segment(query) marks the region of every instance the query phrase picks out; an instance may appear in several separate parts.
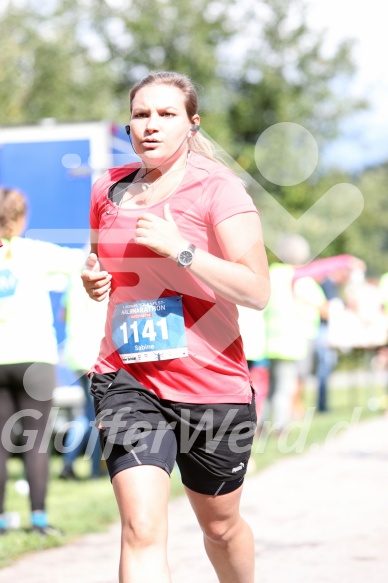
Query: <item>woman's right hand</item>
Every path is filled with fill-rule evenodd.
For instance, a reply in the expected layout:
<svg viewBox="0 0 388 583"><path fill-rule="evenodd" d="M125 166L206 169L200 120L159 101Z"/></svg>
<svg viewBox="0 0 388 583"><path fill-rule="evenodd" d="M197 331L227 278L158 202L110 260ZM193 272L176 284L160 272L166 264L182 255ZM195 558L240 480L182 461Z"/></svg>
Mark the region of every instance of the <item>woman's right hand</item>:
<svg viewBox="0 0 388 583"><path fill-rule="evenodd" d="M96 253L91 253L87 259L81 274L81 278L85 289L91 299L99 302L104 300L108 296L111 286L111 281L112 277L107 271L102 271Z"/></svg>

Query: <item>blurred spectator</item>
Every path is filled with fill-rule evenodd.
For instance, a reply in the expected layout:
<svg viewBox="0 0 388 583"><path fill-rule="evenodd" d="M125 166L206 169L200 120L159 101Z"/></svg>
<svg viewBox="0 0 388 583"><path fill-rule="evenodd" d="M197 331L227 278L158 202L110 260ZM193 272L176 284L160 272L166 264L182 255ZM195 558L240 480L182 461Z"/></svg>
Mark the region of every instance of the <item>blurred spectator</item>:
<svg viewBox="0 0 388 583"><path fill-rule="evenodd" d="M299 322L299 326L303 327L307 342L306 356L297 362L297 383L293 401L292 412L292 418L301 418L304 412L303 397L304 390L307 380L315 372L315 353L321 318L327 317L328 309L328 305L323 291L321 287L313 278L305 276L294 280L294 293L295 297L298 302Z"/></svg>
<svg viewBox="0 0 388 583"><path fill-rule="evenodd" d="M360 332L361 323L358 317L347 308L342 297L346 284L352 282L353 287L363 282L366 269L365 263L357 257L347 254L318 259L296 269L295 278L300 278L307 275L313 278L320 283L327 299L326 305L323 309L316 346L316 374L318 378L318 395L317 402L318 410L327 411L327 394L329 377L337 362L337 349L344 350L349 350L353 347L358 347L365 342L365 330Z"/></svg>
<svg viewBox="0 0 388 583"><path fill-rule="evenodd" d="M7 527L4 512L4 500L7 477L7 461L11 454L22 449L26 478L29 485L32 530L44 535L57 532L48 522L45 505L49 473L49 444L43 441L49 420L53 393L56 383L56 364L58 360L57 342L48 285L49 277L53 274L64 274L69 276L80 270L84 262L84 255L81 250L65 248L51 243L28 239L21 236L25 229L27 204L24 194L16 190L0 187L0 234L3 244L0 250L0 429L2 437L0 444L0 533L5 534ZM23 431L19 443L15 445L13 429L16 423L20 423Z"/></svg>
<svg viewBox="0 0 388 583"><path fill-rule="evenodd" d="M351 331L349 320L343 318L350 312L345 312L344 291L345 287L351 280L353 273L353 282L357 277L361 282L366 266L362 261L353 258L349 265L340 269L335 269L325 277L321 283L322 289L328 302L327 316L322 315L317 342L316 353L316 372L318 383L318 390L317 409L321 412L328 411L328 385L330 376L337 364L338 358L336 348L354 348L355 337ZM348 338L349 345L345 347L344 337Z"/></svg>
<svg viewBox="0 0 388 583"><path fill-rule="evenodd" d="M64 298L64 319L66 323L66 336L64 346L64 357L67 364L75 373L84 391L85 403L83 412L74 419L65 439L64 466L59 476L64 479L77 479L73 465L75 461L85 450L91 461L90 478L96 478L106 474L101 467L101 449L99 443L99 431L93 424L95 417L93 400L89 392L90 382L86 374L94 363L99 353L100 343L104 333L107 303L106 301L100 303L91 301L85 293L80 275L76 274L71 280Z"/></svg>
<svg viewBox="0 0 388 583"><path fill-rule="evenodd" d="M387 340L387 326L384 308L384 302L382 292L379 286L379 282L371 278L364 279L363 274L359 275L356 271L356 274L352 273L349 282L345 287L344 292L344 299L346 307L352 316L349 320L349 332L351 335L353 348L370 349L375 349L386 344Z"/></svg>
<svg viewBox="0 0 388 583"><path fill-rule="evenodd" d="M388 273L384 273L380 278L378 283L378 287L380 294L380 298L382 306L384 316L385 324L385 330L388 337ZM388 369L388 338L386 338L385 345L380 348L377 354L376 366L382 369Z"/></svg>
<svg viewBox="0 0 388 583"><path fill-rule="evenodd" d="M387 324L388 322L388 273L384 273L381 277L379 281L379 287L381 296L381 300L383 305L384 312L386 316L387 320Z"/></svg>
<svg viewBox="0 0 388 583"><path fill-rule="evenodd" d="M281 431L292 418L292 404L297 389L298 369L298 363L307 357L308 345L308 338L305 325L301 325L300 318L300 302L295 293L294 282L295 266L307 262L310 251L307 241L299 235L287 235L280 241L277 253L285 263L274 263L270 266L271 294L270 300L264 312L266 331L266 340L265 355L269 361L270 375L269 392L263 410L262 421L271 417L277 430Z"/></svg>
<svg viewBox="0 0 388 583"><path fill-rule="evenodd" d="M339 296L339 284L345 282L348 276L346 271L336 271L322 281L321 285L324 295L328 302L328 310L327 315L322 315L316 345L316 373L318 385L317 408L319 412L326 412L328 408L328 384L330 375L337 363L337 353L329 339L329 317L332 323L336 318L335 313L333 310L338 304L337 300Z"/></svg>

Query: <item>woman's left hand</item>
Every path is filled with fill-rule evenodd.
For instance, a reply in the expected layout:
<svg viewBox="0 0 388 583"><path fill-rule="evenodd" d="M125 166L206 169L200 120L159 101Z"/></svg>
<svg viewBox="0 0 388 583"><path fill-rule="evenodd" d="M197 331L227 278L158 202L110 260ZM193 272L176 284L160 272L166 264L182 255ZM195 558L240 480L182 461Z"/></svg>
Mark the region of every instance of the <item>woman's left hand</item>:
<svg viewBox="0 0 388 583"><path fill-rule="evenodd" d="M162 218L150 213L145 213L138 218L135 234L135 243L145 246L160 255L165 257L176 258L179 251L187 245L186 240L182 237L170 211L169 204L164 205L164 218Z"/></svg>

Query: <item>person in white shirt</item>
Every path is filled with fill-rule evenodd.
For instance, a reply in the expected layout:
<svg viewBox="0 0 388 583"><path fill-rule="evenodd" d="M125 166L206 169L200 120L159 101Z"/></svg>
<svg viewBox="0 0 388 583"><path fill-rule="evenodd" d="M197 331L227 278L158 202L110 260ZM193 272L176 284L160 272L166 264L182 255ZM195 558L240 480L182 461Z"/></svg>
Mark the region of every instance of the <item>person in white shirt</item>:
<svg viewBox="0 0 388 583"><path fill-rule="evenodd" d="M27 204L25 196L16 189L0 187L0 236L3 244L0 250L0 432L2 436L0 443L0 534L4 534L8 528L4 513L4 499L7 476L7 459L15 452L22 452L29 489L31 509L31 529L43 535L59 532L49 525L45 506L49 474L49 447L42 442L49 417L56 380L56 365L58 361L58 349L49 290L48 277L57 273L69 275L80 270L84 260L83 250L66 248L51 243L21 237L25 229ZM14 442L13 427L18 421L23 429L19 444Z"/></svg>

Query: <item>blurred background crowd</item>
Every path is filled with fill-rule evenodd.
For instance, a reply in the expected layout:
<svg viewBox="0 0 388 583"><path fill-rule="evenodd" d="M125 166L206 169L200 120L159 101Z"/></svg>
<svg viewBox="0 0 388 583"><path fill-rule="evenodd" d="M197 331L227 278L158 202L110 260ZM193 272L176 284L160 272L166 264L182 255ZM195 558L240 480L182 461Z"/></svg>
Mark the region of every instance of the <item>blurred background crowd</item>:
<svg viewBox="0 0 388 583"><path fill-rule="evenodd" d="M283 258L282 262L276 261L270 264L271 297L268 305L264 311L259 313L240 307L240 325L246 355L251 371L252 379L257 391L257 406L261 425L270 419L276 431L281 432L290 422L302 418L305 410L303 395L306 387L315 392L314 406L319 413L327 412L330 406L329 390L331 373L336 370L341 355L357 355L351 368L357 368L359 355L366 356L361 364L370 369L385 367L388 336L387 273L377 277L368 277L366 263L353 255L342 255L309 261L309 244L302 236L293 234L284 236L279 242L278 253Z"/></svg>

